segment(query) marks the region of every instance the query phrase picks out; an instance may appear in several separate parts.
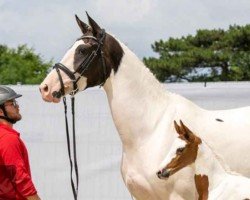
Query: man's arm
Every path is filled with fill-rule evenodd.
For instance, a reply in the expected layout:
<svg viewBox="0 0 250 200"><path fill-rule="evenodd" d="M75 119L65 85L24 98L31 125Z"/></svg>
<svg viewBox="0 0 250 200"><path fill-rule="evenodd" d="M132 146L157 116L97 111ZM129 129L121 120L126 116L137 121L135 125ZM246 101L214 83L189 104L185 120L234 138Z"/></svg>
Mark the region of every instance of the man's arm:
<svg viewBox="0 0 250 200"><path fill-rule="evenodd" d="M11 178L11 181L14 187L16 192L21 196L26 197L34 197L30 199L33 200L40 200L40 198L36 195L37 193L33 183L29 172L24 161L21 144L19 140L20 139L15 136L10 134L7 137L7 135L0 140L0 151L1 155L0 156L5 166L12 166L13 176L15 178Z"/></svg>
<svg viewBox="0 0 250 200"><path fill-rule="evenodd" d="M41 200L39 196L37 195L38 194L34 195L26 197L27 200Z"/></svg>

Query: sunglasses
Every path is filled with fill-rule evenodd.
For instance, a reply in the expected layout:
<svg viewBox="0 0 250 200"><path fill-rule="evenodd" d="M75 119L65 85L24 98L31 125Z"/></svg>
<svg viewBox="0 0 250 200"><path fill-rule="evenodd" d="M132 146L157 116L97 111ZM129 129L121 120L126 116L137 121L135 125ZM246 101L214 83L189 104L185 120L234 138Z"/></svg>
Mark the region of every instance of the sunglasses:
<svg viewBox="0 0 250 200"><path fill-rule="evenodd" d="M19 106L18 102L15 100L14 100L8 104L4 104L4 106L12 106L16 108Z"/></svg>

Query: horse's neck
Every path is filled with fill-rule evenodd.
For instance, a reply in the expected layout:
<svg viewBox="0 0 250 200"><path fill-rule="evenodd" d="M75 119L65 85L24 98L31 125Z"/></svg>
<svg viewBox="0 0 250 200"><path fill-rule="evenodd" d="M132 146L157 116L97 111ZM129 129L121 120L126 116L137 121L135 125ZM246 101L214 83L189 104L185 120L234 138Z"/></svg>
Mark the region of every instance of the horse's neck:
<svg viewBox="0 0 250 200"><path fill-rule="evenodd" d="M159 83L153 75L135 55L126 47L123 44L124 55L118 70L115 74L111 73L110 77L105 84L104 88L107 94L113 118L116 126L124 143L133 143L138 139L142 140L148 138L145 136L152 133L155 126L158 121L162 116L165 111L168 104L168 94L163 87L163 85Z"/></svg>
<svg viewBox="0 0 250 200"><path fill-rule="evenodd" d="M219 185L226 177L228 175L226 171L227 166L223 163L223 162L218 156L214 154L209 146L203 142L199 147L198 153L197 157L195 161L195 174L199 175L199 174L203 175L207 175L209 180L209 190L211 191Z"/></svg>

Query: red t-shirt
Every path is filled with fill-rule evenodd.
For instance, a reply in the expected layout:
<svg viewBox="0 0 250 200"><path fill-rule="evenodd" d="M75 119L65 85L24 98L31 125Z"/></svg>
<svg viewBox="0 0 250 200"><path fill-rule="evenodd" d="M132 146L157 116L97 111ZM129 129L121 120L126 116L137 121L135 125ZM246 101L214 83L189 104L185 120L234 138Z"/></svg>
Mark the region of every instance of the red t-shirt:
<svg viewBox="0 0 250 200"><path fill-rule="evenodd" d="M4 124L0 124L0 200L25 200L27 196L35 195L37 192L32 181L28 155L27 149L22 141L19 136L20 134L16 131L10 127Z"/></svg>

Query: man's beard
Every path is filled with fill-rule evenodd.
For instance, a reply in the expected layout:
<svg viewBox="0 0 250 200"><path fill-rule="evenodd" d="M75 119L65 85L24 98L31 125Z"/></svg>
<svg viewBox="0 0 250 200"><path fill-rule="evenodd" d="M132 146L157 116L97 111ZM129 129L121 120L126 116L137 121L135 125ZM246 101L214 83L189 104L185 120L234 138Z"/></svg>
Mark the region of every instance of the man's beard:
<svg viewBox="0 0 250 200"><path fill-rule="evenodd" d="M14 124L22 119L22 116L20 114L19 117L16 117L11 120L13 120L13 124Z"/></svg>
<svg viewBox="0 0 250 200"><path fill-rule="evenodd" d="M19 115L12 116L8 116L7 122L8 121L13 124L14 124L22 119L22 118L21 114L17 114Z"/></svg>

